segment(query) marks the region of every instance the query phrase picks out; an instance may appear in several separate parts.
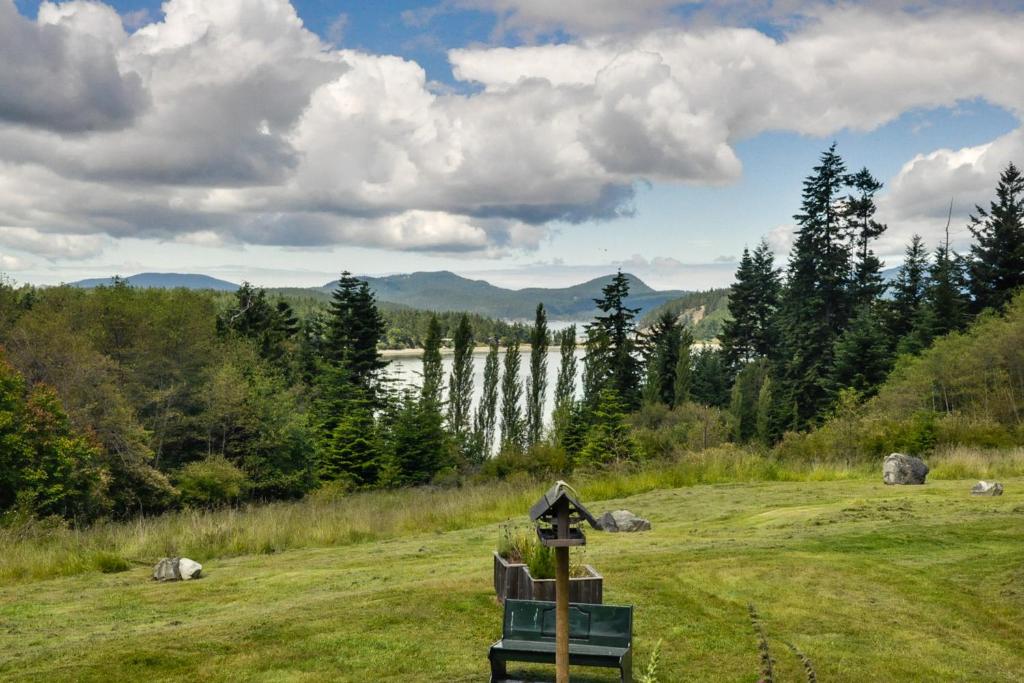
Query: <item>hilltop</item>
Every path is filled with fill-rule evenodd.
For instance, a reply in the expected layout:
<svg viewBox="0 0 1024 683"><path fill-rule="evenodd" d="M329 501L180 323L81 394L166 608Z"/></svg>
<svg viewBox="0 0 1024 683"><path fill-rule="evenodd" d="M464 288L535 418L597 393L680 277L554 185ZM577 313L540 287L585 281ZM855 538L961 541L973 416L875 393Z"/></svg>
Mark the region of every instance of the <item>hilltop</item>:
<svg viewBox="0 0 1024 683"><path fill-rule="evenodd" d="M234 291L238 289L239 285L228 281L201 274L171 273L156 273L151 272L132 275L121 279L135 287L146 289L172 289L181 288L195 290ZM115 277L106 278L90 278L68 283L72 286L89 289L101 286L110 286L114 284Z"/></svg>

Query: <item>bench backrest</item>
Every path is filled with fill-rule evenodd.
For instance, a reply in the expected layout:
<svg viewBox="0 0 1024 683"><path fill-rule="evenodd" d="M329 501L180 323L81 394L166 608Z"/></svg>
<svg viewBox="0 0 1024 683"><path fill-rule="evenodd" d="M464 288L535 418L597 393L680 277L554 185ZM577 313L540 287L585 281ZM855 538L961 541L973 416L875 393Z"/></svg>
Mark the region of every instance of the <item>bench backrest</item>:
<svg viewBox="0 0 1024 683"><path fill-rule="evenodd" d="M631 646L633 608L629 606L577 603L571 603L569 607L570 642L585 643L593 645L627 648ZM514 640L555 641L555 602L507 599L504 605L503 637Z"/></svg>

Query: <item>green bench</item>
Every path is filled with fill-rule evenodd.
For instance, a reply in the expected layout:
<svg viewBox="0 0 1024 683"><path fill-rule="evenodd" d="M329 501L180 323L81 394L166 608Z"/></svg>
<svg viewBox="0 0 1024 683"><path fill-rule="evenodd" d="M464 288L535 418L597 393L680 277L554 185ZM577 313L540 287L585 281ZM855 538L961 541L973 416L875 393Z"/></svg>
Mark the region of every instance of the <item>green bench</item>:
<svg viewBox="0 0 1024 683"><path fill-rule="evenodd" d="M631 645L633 607L572 602L569 607L570 637L570 665L619 668L621 683L632 683ZM555 602L507 599L504 604L503 637L490 647L491 683L507 680L506 662L555 663Z"/></svg>

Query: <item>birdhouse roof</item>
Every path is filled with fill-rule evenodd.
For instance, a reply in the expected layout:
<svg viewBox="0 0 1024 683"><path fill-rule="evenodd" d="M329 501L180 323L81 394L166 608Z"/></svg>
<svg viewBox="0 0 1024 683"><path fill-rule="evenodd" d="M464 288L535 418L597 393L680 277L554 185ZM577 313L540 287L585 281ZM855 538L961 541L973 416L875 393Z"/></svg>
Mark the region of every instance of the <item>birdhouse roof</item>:
<svg viewBox="0 0 1024 683"><path fill-rule="evenodd" d="M542 519L549 520L556 514L556 507L560 500L564 499L568 502L570 515L575 515L579 521L586 520L593 528L597 528L597 521L591 514L571 493L567 485L563 482L558 482L545 493L530 509L530 519L535 522Z"/></svg>

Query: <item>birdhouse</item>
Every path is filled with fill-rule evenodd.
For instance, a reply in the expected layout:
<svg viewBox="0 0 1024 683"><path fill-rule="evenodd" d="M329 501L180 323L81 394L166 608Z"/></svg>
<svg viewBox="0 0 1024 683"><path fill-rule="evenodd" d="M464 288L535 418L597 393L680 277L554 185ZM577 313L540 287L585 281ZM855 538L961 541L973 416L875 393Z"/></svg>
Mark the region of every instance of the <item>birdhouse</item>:
<svg viewBox="0 0 1024 683"><path fill-rule="evenodd" d="M572 490L565 482L559 481L540 498L530 509L530 518L537 526L538 537L543 545L554 548L585 545L586 539L579 525L586 520L593 528L597 528L597 522L591 514L575 497Z"/></svg>

